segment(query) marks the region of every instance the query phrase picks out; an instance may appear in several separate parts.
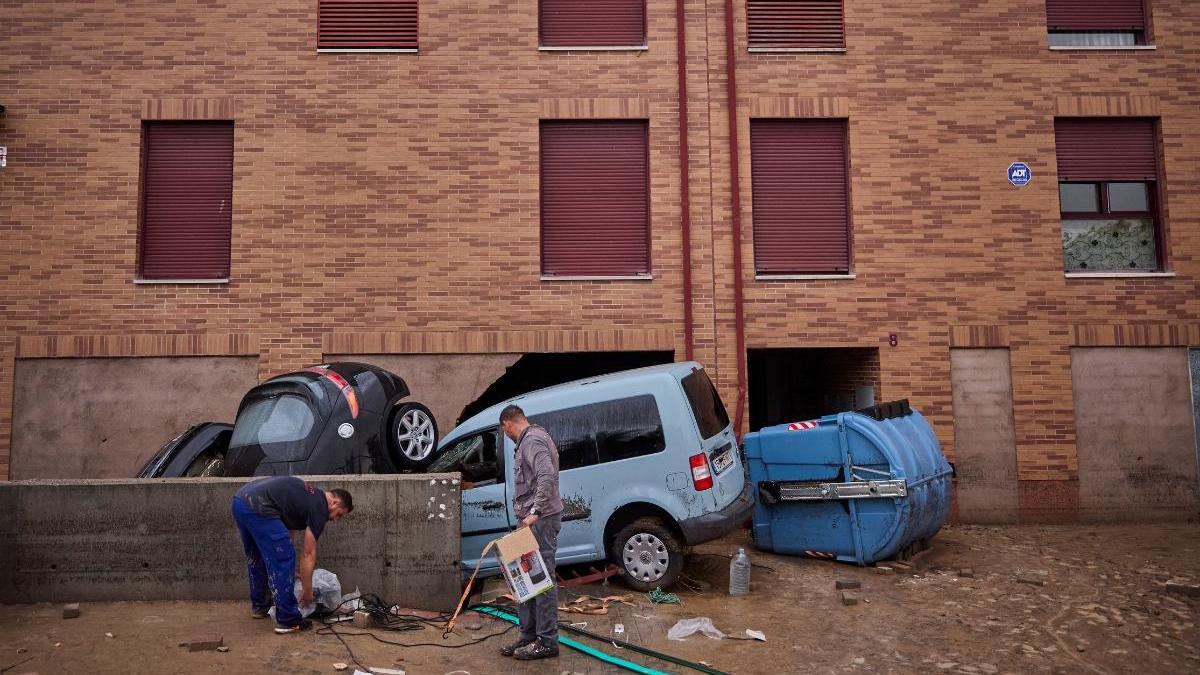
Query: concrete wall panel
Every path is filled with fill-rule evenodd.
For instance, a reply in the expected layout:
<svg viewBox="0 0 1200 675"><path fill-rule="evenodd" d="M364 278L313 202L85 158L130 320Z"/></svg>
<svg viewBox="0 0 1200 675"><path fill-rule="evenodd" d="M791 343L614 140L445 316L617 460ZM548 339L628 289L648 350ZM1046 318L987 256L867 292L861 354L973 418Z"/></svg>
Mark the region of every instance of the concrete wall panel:
<svg viewBox="0 0 1200 675"><path fill-rule="evenodd" d="M1010 360L1008 349L951 349L951 373L954 410L954 454L958 519L965 522L994 523L1013 523L1018 521L1018 483Z"/></svg>
<svg viewBox="0 0 1200 675"><path fill-rule="evenodd" d="M1076 348L1071 350L1078 444L1081 517L1087 520L1120 521L1156 519L1174 520L1197 516L1197 465L1187 350L1163 348Z"/></svg>
<svg viewBox="0 0 1200 675"><path fill-rule="evenodd" d="M392 355L327 355L325 361L355 361L373 364L387 369L403 378L412 392L410 399L423 403L430 408L436 418L440 434L444 436L456 426L457 418L467 404L474 400L520 358L521 354L396 354Z"/></svg>
<svg viewBox="0 0 1200 675"><path fill-rule="evenodd" d="M233 422L239 402L247 390L257 384L257 358L250 357L19 359L16 364L12 442L12 479L53 478L129 478L165 442L191 425L204 421Z"/></svg>
<svg viewBox="0 0 1200 675"><path fill-rule="evenodd" d="M233 599L247 597L244 558L238 533L230 515L231 496L247 479L194 479L61 481L44 480L0 483L0 579L0 603L81 601ZM310 477L319 488L347 488L354 498L355 511L338 523L329 523L318 544L318 566L337 573L345 591L375 592L391 602L428 609L451 609L460 592L459 559L460 506L457 473L402 476Z"/></svg>

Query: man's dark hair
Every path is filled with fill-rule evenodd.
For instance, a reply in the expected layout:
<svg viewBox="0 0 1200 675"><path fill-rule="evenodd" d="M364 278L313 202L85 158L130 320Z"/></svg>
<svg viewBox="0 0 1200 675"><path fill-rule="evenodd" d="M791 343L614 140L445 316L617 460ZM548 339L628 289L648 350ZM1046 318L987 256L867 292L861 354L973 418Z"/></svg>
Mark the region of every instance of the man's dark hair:
<svg viewBox="0 0 1200 675"><path fill-rule="evenodd" d="M339 500L348 513L354 510L352 495L344 489L337 488L328 491L331 496Z"/></svg>
<svg viewBox="0 0 1200 675"><path fill-rule="evenodd" d="M502 410L499 417L500 423L524 420L526 419L524 411L518 406L514 404L510 404Z"/></svg>

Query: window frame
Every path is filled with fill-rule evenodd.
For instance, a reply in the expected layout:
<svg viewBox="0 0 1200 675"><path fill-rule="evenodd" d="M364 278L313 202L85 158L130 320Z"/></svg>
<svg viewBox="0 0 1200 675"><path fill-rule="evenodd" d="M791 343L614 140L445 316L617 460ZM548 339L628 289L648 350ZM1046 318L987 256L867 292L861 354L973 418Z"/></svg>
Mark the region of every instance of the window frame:
<svg viewBox="0 0 1200 675"><path fill-rule="evenodd" d="M1083 274L1160 273L1166 271L1166 257L1164 223L1160 217L1161 209L1161 198L1157 180L1146 180L1138 181L1122 179L1100 181L1092 180L1061 180L1057 183L1060 187L1065 184L1097 186L1098 207L1100 211L1066 211L1062 210L1061 191L1059 215L1060 230L1067 221L1098 220L1145 219L1152 222L1155 259L1154 269L1127 269L1075 270L1063 269L1068 275ZM1109 186L1114 183L1139 183L1146 186L1147 211L1110 211Z"/></svg>
<svg viewBox="0 0 1200 675"><path fill-rule="evenodd" d="M1079 50L1090 51L1152 50L1156 49L1154 41L1151 0L1139 0L1141 5L1143 26L1141 30L1120 30L1104 28L1098 28L1052 29L1049 22L1049 9L1048 4L1045 9L1047 13L1046 24L1048 48L1052 50L1065 51ZM1053 44L1049 37L1055 34L1123 34L1131 32L1134 36L1134 45L1079 45Z"/></svg>

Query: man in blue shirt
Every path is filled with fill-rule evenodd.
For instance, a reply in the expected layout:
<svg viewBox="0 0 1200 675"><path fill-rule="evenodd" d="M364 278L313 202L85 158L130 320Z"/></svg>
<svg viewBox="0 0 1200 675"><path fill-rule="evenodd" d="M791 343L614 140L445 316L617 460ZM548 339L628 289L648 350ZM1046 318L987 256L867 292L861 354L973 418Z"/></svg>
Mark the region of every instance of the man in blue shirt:
<svg viewBox="0 0 1200 675"><path fill-rule="evenodd" d="M266 618L272 601L276 609L276 633L284 634L307 629L311 624L301 616L293 588L297 570L295 551L289 531L304 531L304 545L299 567L299 576L303 590L299 605L310 606L313 600L312 576L316 563L316 542L328 521L336 521L353 510L352 496L343 489L323 491L296 477L278 476L254 480L238 490L232 501L231 510L241 536L246 557L253 618ZM270 601L266 596L269 587Z"/></svg>

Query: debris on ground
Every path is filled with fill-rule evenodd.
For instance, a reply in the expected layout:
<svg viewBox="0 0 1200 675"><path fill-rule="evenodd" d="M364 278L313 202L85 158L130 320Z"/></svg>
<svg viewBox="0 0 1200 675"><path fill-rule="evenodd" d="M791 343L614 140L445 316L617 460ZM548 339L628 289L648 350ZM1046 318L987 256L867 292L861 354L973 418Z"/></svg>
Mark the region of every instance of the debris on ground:
<svg viewBox="0 0 1200 675"><path fill-rule="evenodd" d="M681 604L678 595L672 593L664 592L659 586L647 593L648 600L653 604Z"/></svg>
<svg viewBox="0 0 1200 675"><path fill-rule="evenodd" d="M861 581L854 579L842 578L835 581L835 588L839 590L852 589L861 589Z"/></svg>
<svg viewBox="0 0 1200 675"><path fill-rule="evenodd" d="M353 612L353 624L356 628L365 629L371 628L374 624L374 619L370 612L360 609Z"/></svg>
<svg viewBox="0 0 1200 675"><path fill-rule="evenodd" d="M1164 585L1167 592L1185 595L1195 597L1200 597L1200 585L1194 584L1184 583L1173 581L1169 581Z"/></svg>
<svg viewBox="0 0 1200 675"><path fill-rule="evenodd" d="M106 638L111 638L109 639L115 638L115 635L111 632L106 632L105 635Z"/></svg>
<svg viewBox="0 0 1200 675"><path fill-rule="evenodd" d="M974 570L968 567L966 568L961 568L958 573L958 576L962 578L974 578Z"/></svg>
<svg viewBox="0 0 1200 675"><path fill-rule="evenodd" d="M380 667L369 667L368 670L371 675L406 675L406 671L403 669Z"/></svg>
<svg viewBox="0 0 1200 675"><path fill-rule="evenodd" d="M63 619L67 619L78 618L81 614L80 606L79 603L71 603L63 606L62 615Z"/></svg>
<svg viewBox="0 0 1200 675"><path fill-rule="evenodd" d="M608 615L610 603L632 604L630 595L621 595L607 596L598 598L586 595L582 595L569 603L559 606L559 610L564 612L594 615Z"/></svg>
<svg viewBox="0 0 1200 675"><path fill-rule="evenodd" d="M877 573L883 575L895 575L895 568L888 566L878 566L878 565L874 568Z"/></svg>
<svg viewBox="0 0 1200 675"><path fill-rule="evenodd" d="M332 664L335 671L345 671L349 667L347 663L340 662L336 662Z"/></svg>
<svg viewBox="0 0 1200 675"><path fill-rule="evenodd" d="M841 592L841 600L843 605L850 606L858 604L860 598L858 594L852 591L846 590Z"/></svg>
<svg viewBox="0 0 1200 675"><path fill-rule="evenodd" d="M206 635L193 637L185 643L189 652L206 651L211 651L215 650L223 645L223 635Z"/></svg>
<svg viewBox="0 0 1200 675"><path fill-rule="evenodd" d="M1041 587L1046 585L1047 576L1046 573L1022 571L1018 571L1014 577L1017 582Z"/></svg>
<svg viewBox="0 0 1200 675"><path fill-rule="evenodd" d="M463 616L459 622L459 625L466 630L477 631L482 629L484 625L484 622L482 617L475 613L468 613Z"/></svg>
<svg viewBox="0 0 1200 675"><path fill-rule="evenodd" d="M223 653L229 652L230 648L227 646L222 645L216 648L216 651Z"/></svg>
<svg viewBox="0 0 1200 675"><path fill-rule="evenodd" d="M727 636L714 626L710 618L706 617L697 617L689 619L682 619L669 629L667 636L669 640L682 640L699 631L709 638L721 639Z"/></svg>

